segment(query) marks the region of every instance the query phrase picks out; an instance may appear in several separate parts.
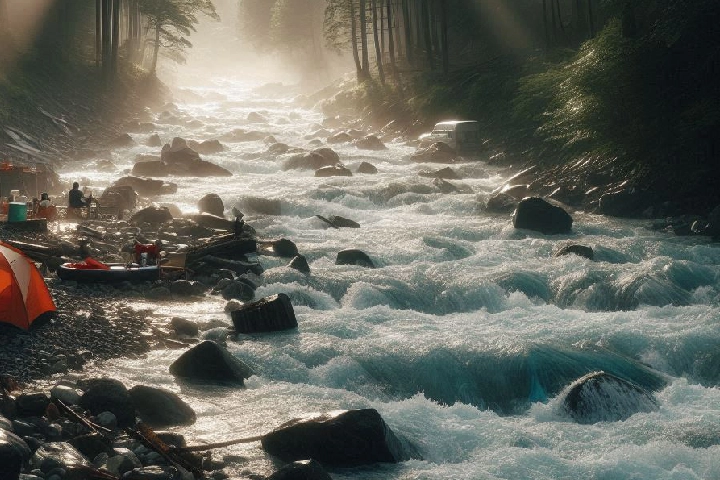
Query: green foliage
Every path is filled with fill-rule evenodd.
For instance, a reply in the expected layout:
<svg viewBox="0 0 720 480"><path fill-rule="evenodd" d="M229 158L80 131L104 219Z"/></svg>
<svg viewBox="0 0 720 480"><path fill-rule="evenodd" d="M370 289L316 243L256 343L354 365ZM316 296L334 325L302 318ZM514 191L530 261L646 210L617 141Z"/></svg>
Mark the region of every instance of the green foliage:
<svg viewBox="0 0 720 480"><path fill-rule="evenodd" d="M195 26L199 21L197 15L202 14L214 19L219 20L215 7L211 0L145 0L139 4L141 13L145 16L151 29L159 33L159 44L154 45L156 49L162 47L168 57L177 62L184 62L183 50L193 46L187 38L195 31ZM154 72L155 65L151 68Z"/></svg>

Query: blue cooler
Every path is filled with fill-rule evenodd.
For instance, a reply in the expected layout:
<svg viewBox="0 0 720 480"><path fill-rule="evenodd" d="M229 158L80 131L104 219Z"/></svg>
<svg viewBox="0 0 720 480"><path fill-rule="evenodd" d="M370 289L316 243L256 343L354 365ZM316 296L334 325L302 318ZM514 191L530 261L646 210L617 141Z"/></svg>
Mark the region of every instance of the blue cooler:
<svg viewBox="0 0 720 480"><path fill-rule="evenodd" d="M27 220L27 204L23 202L10 202L9 204L7 222L23 222Z"/></svg>

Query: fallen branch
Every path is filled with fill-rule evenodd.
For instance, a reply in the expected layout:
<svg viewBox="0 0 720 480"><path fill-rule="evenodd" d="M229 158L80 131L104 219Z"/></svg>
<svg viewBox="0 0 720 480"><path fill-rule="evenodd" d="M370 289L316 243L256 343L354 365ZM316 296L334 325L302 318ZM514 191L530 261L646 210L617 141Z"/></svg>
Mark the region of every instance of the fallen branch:
<svg viewBox="0 0 720 480"><path fill-rule="evenodd" d="M186 452L196 452L209 450L213 449L222 448L233 445L247 443L251 443L263 440L264 435L257 436L233 440L222 442L203 445L184 447L177 449Z"/></svg>

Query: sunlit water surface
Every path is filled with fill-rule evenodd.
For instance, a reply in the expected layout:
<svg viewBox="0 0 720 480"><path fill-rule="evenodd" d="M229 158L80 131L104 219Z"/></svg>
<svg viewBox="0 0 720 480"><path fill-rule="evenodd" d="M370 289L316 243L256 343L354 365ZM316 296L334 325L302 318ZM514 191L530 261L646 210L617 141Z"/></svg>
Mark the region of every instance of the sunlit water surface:
<svg viewBox="0 0 720 480"><path fill-rule="evenodd" d="M472 194L442 194L416 172L443 166L409 162L413 148L390 140L384 152L361 151L350 145L332 146L352 170L363 160L374 164L380 173L342 178L315 178L312 171L280 169L287 156L262 155L250 160L247 154L267 151L264 142L225 143L226 152L202 156L233 171L233 178L168 179L179 184L178 193L160 199L195 213L197 199L210 191L220 194L228 210L248 196L281 199L282 216L246 216L262 238L288 238L295 242L313 269L309 277L286 266L287 259L259 257L266 270L257 298L285 291L291 298L300 325L296 332L241 337L227 342L230 351L255 369L245 388L190 386L177 382L167 371L181 350L156 350L141 360L119 360L97 367L130 385L139 383L167 388L179 393L199 413L196 425L176 429L196 444L259 435L290 419L315 411L371 407L377 409L393 430L416 445L424 460L330 472L337 479L506 479L613 478L671 479L720 478L720 396L719 249L702 238L678 238L649 230L643 221L621 221L574 211L573 235L549 236L514 230L509 217L484 214L479 206L510 173L479 161L454 165ZM297 107L292 92L268 98L231 79L216 79L210 87L191 89L197 100L154 115L157 131L165 142L176 136L200 141L219 137L237 128L262 131L289 145L308 148L308 134L320 128L321 113ZM659 412L637 414L623 422L577 425L558 410L559 392L576 378L594 370L605 370L658 390ZM84 178L97 192L132 166L136 154L159 154L158 149L145 147L146 134L133 134L139 145L111 152L118 171L88 173L86 163L71 164L62 174L68 180ZM196 302L140 302L137 308L152 308L161 323L176 315L203 321L220 319L230 324L222 299L211 296ZM250 472L267 474L279 466L256 443L217 450L215 456L235 456L225 471L234 477ZM355 247L368 253L378 269L334 265L337 251ZM572 240L595 248L595 262L576 256L552 257L553 250ZM314 215L341 215L361 223L362 229L328 229ZM269 122L248 124L249 112L260 112Z"/></svg>

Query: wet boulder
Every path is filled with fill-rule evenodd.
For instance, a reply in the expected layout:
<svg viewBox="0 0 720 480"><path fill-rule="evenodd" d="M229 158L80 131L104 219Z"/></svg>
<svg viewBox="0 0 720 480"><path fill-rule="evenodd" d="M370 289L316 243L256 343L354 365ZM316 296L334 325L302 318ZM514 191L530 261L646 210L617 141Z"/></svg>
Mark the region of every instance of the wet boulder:
<svg viewBox="0 0 720 480"><path fill-rule="evenodd" d="M250 123L267 123L268 119L263 115L257 112L250 112L247 117L247 121Z"/></svg>
<svg viewBox="0 0 720 480"><path fill-rule="evenodd" d="M451 167L446 167L441 169L433 171L427 170L421 170L418 172L418 176L431 178L452 179L460 179L460 177Z"/></svg>
<svg viewBox="0 0 720 480"><path fill-rule="evenodd" d="M189 163L200 158L198 153L187 145L187 141L179 137L174 137L171 144L166 144L162 147L161 154L161 160L168 165Z"/></svg>
<svg viewBox="0 0 720 480"><path fill-rule="evenodd" d="M335 161L331 161L325 156L315 151L295 155L286 160L283 166L283 170L300 169L310 169L315 170L327 166L331 166L335 164Z"/></svg>
<svg viewBox="0 0 720 480"><path fill-rule="evenodd" d="M224 215L224 204L220 196L214 193L209 193L202 197L198 202L198 209L201 213L206 212L216 216L221 217Z"/></svg>
<svg viewBox="0 0 720 480"><path fill-rule="evenodd" d="M163 144L161 139L159 135L157 134L152 134L146 141L146 145L150 147L162 147Z"/></svg>
<svg viewBox="0 0 720 480"><path fill-rule="evenodd" d="M310 274L310 268L306 258L302 255L298 255L293 257L291 261L288 265L288 267L292 268L299 271L303 273Z"/></svg>
<svg viewBox="0 0 720 480"><path fill-rule="evenodd" d="M326 177L343 176L348 177L352 176L352 172L347 168L340 164L337 165L321 167L315 171L315 177Z"/></svg>
<svg viewBox="0 0 720 480"><path fill-rule="evenodd" d="M419 162L448 163L453 163L457 155L456 151L447 144L443 142L437 142L412 154L410 158L412 161Z"/></svg>
<svg viewBox="0 0 720 480"><path fill-rule="evenodd" d="M368 255L360 250L356 249L347 249L342 251L338 252L335 264L338 265L357 265L370 268L375 268L374 264Z"/></svg>
<svg viewBox="0 0 720 480"><path fill-rule="evenodd" d="M360 228L360 224L350 219L341 216L335 215L330 215L327 220L334 226L338 228Z"/></svg>
<svg viewBox="0 0 720 480"><path fill-rule="evenodd" d="M264 298L258 301L246 304L231 312L231 316L234 327L237 332L246 334L287 330L297 328L298 325L290 299L286 294L282 293Z"/></svg>
<svg viewBox="0 0 720 480"><path fill-rule="evenodd" d="M314 460L300 460L284 466L280 469L272 474L267 480L332 480L332 478L325 470L320 463Z"/></svg>
<svg viewBox="0 0 720 480"><path fill-rule="evenodd" d="M272 242L271 247L273 252L277 255L283 257L293 257L298 255L298 249L295 243L290 240L282 238Z"/></svg>
<svg viewBox="0 0 720 480"><path fill-rule="evenodd" d="M26 442L16 435L3 429L0 429L0 473L0 478L4 479L17 478L21 470L22 465L24 465L30 457L32 452Z"/></svg>
<svg viewBox="0 0 720 480"><path fill-rule="evenodd" d="M33 393L21 393L16 399L16 407L17 415L21 417L38 417L43 416L50 402L50 399L46 393L42 392L37 392Z"/></svg>
<svg viewBox="0 0 720 480"><path fill-rule="evenodd" d="M553 205L540 197L529 197L520 201L513 215L513 226L518 229L525 229L537 231L547 235L570 233L572 229L572 218L563 208Z"/></svg>
<svg viewBox="0 0 720 480"><path fill-rule="evenodd" d="M312 151L312 153L316 153L322 156L326 161L326 165L333 165L340 162L340 158L338 154L332 149L328 147L322 147Z"/></svg>
<svg viewBox="0 0 720 480"><path fill-rule="evenodd" d="M348 134L349 133L344 132L340 132L330 136L326 140L328 144L336 144L349 143L353 141L353 137Z"/></svg>
<svg viewBox="0 0 720 480"><path fill-rule="evenodd" d="M200 154L204 154L209 155L224 152L224 147L218 139L214 139L212 140L206 140L200 143L192 140L187 142L188 146Z"/></svg>
<svg viewBox="0 0 720 480"><path fill-rule="evenodd" d="M136 212L130 219L130 223L137 225L141 224L160 225L174 220L167 207L150 206Z"/></svg>
<svg viewBox="0 0 720 480"><path fill-rule="evenodd" d="M627 218L634 218L641 217L643 211L652 206L652 200L648 194L637 189L632 188L616 192L609 192L602 195L599 200L596 213L604 215Z"/></svg>
<svg viewBox="0 0 720 480"><path fill-rule="evenodd" d="M174 330L177 335L184 335L188 336L193 337L197 336L199 332L199 328L196 323L186 319L179 317L173 317L170 322L170 327Z"/></svg>
<svg viewBox="0 0 720 480"><path fill-rule="evenodd" d="M268 146L279 142L277 140L273 135L269 135L263 139L263 143Z"/></svg>
<svg viewBox="0 0 720 480"><path fill-rule="evenodd" d="M196 415L192 408L178 396L174 393L168 390L141 385L136 385L129 390L130 398L141 420L152 427L166 427L193 424L196 420Z"/></svg>
<svg viewBox="0 0 720 480"><path fill-rule="evenodd" d="M445 194L456 193L460 192L460 189L451 183L441 178L434 178L432 183L435 188L441 193Z"/></svg>
<svg viewBox="0 0 720 480"><path fill-rule="evenodd" d="M119 211L128 210L133 210L136 208L138 195L132 186L126 185L114 185L105 189L101 195L99 202L101 206L115 206Z"/></svg>
<svg viewBox="0 0 720 480"><path fill-rule="evenodd" d="M221 288L222 297L227 300L239 300L245 302L252 300L255 295L255 288L240 279L235 280L228 280L228 283Z"/></svg>
<svg viewBox="0 0 720 480"><path fill-rule="evenodd" d="M39 469L46 474L54 469L60 468L67 469L71 466L76 467L88 467L92 465L87 458L71 445L65 442L52 442L41 445L34 453L31 458L30 463L32 467Z"/></svg>
<svg viewBox="0 0 720 480"><path fill-rule="evenodd" d="M326 465L348 467L372 464L379 462L396 463L410 459L410 454L375 409L361 409L326 413L289 421L263 437L261 442L264 450L270 454L288 462L311 458Z"/></svg>
<svg viewBox="0 0 720 480"><path fill-rule="evenodd" d="M518 200L521 200L529 195L530 190L529 185L522 184L524 185L506 185L501 189L501 193L509 195Z"/></svg>
<svg viewBox="0 0 720 480"><path fill-rule="evenodd" d="M112 451L111 443L104 437L97 433L90 433L76 436L67 442L71 445L86 457L86 458L93 459L98 455L102 453L110 454Z"/></svg>
<svg viewBox="0 0 720 480"><path fill-rule="evenodd" d="M491 213L511 213L517 208L518 202L514 197L504 193L497 193L489 198L485 206L486 210Z"/></svg>
<svg viewBox="0 0 720 480"><path fill-rule="evenodd" d="M112 139L108 143L109 148L117 148L130 147L136 144L133 139L128 133L124 133L119 135Z"/></svg>
<svg viewBox="0 0 720 480"><path fill-rule="evenodd" d="M221 216L213 215L209 213L203 213L198 215L190 215L189 218L195 222L200 227L218 230L234 231L235 225L235 220L230 220Z"/></svg>
<svg viewBox="0 0 720 480"><path fill-rule="evenodd" d="M275 143L268 146L267 153L268 153L272 155L281 155L286 153L290 150L290 146L284 143Z"/></svg>
<svg viewBox="0 0 720 480"><path fill-rule="evenodd" d="M258 197L246 197L241 201L243 209L257 214L272 215L281 215L281 202L277 199L269 199Z"/></svg>
<svg viewBox="0 0 720 480"><path fill-rule="evenodd" d="M386 150L387 148L380 139L376 136L372 135L368 135L363 138L359 139L354 142L355 147L359 149L376 151L381 150Z"/></svg>
<svg viewBox="0 0 720 480"><path fill-rule="evenodd" d="M591 424L599 422L607 422L622 421L637 413L655 411L659 409L658 403L653 395L635 384L607 373L601 371L588 374L575 381L563 394L562 407L565 413L578 423L585 424Z"/></svg>
<svg viewBox="0 0 720 480"><path fill-rule="evenodd" d="M148 177L164 177L169 175L169 170L166 164L159 160L151 160L147 161L142 161L135 163L130 173L135 176Z"/></svg>
<svg viewBox="0 0 720 480"><path fill-rule="evenodd" d="M243 384L245 379L252 375L252 369L216 343L208 340L204 341L188 350L170 365L170 373L175 376L202 382L226 382Z"/></svg>
<svg viewBox="0 0 720 480"><path fill-rule="evenodd" d="M377 174L378 171L376 166L364 161L357 166L356 173L361 174Z"/></svg>
<svg viewBox="0 0 720 480"><path fill-rule="evenodd" d="M572 254L586 258L590 260L594 260L594 253L592 247L576 244L571 244L564 246L554 253L554 256L557 257Z"/></svg>
<svg viewBox="0 0 720 480"><path fill-rule="evenodd" d="M177 192L177 186L176 184L155 179L132 176L126 176L115 181L112 185L112 187L121 186L129 186L140 195L147 196L153 196L167 194L173 194Z"/></svg>
<svg viewBox="0 0 720 480"><path fill-rule="evenodd" d="M117 419L118 427L126 427L135 425L135 409L131 402L127 389L122 383L117 380L106 378L92 379L87 382L88 386L85 391L80 400L80 406L88 410L94 415L98 415L104 412L108 411L114 414Z"/></svg>

